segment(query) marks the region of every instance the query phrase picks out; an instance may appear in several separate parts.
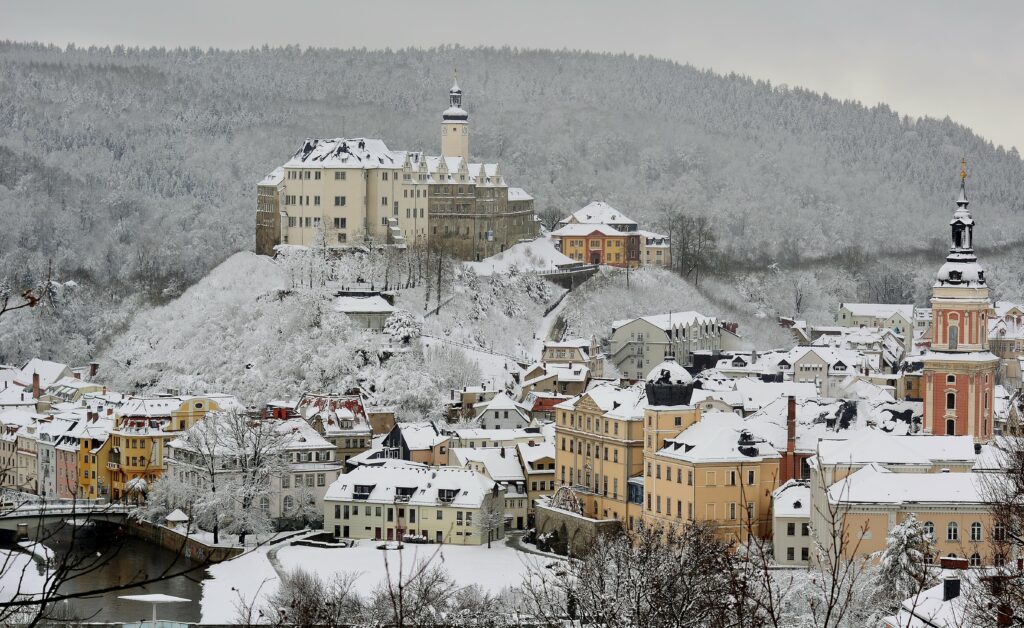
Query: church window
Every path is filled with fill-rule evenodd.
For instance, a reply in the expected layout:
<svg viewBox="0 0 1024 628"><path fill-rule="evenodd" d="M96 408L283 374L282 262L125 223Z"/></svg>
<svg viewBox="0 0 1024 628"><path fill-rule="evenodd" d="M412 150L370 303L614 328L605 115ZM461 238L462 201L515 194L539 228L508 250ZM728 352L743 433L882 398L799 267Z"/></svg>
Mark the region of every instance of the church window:
<svg viewBox="0 0 1024 628"><path fill-rule="evenodd" d="M946 435L955 435L955 419L947 419L946 424Z"/></svg>
<svg viewBox="0 0 1024 628"><path fill-rule="evenodd" d="M958 347L958 327L954 326L950 326L948 333L948 339L949 349L953 350Z"/></svg>
<svg viewBox="0 0 1024 628"><path fill-rule="evenodd" d="M955 374L950 374L948 375L947 376L947 383L954 384L956 383L956 378Z"/></svg>
<svg viewBox="0 0 1024 628"><path fill-rule="evenodd" d="M953 391L946 394L946 408L951 410L956 408L956 395Z"/></svg>

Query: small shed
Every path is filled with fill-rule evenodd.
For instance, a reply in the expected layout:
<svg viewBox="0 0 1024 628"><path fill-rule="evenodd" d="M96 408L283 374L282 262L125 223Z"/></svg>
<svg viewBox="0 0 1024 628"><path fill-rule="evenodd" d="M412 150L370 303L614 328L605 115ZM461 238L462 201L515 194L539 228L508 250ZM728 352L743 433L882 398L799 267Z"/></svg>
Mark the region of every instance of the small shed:
<svg viewBox="0 0 1024 628"><path fill-rule="evenodd" d="M189 516L179 509L175 509L165 517L165 522L168 528L176 530L181 529L188 529Z"/></svg>

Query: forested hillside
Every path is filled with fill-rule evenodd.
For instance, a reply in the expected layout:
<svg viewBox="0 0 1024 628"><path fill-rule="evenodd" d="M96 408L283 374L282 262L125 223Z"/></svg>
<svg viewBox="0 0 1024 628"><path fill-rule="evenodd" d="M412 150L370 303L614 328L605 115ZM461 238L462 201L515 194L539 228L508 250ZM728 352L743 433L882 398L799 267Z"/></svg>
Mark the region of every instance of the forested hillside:
<svg viewBox="0 0 1024 628"><path fill-rule="evenodd" d="M453 70L457 67L473 126L472 150L476 158L501 161L509 179L535 195L538 209L572 210L592 199L605 199L655 229L670 215L711 216L726 267L752 268L831 256L848 249L892 252L927 249L941 255L961 155L970 159L972 207L981 226L978 247L1023 240L1024 166L1016 150L1007 151L950 120L911 120L883 106L870 108L806 91L733 76L722 76L664 60L571 52L449 48L399 51L268 49L242 51L82 49L0 43L0 271L14 290L40 283L47 276L62 283L54 302L75 313L57 341L47 325L6 317L0 328L0 361L15 361L30 353L64 352L63 359L85 358L106 335L124 325L135 305L174 297L231 254L252 248L255 181L286 159L306 136L380 135L391 148L439 149L438 123Z"/></svg>

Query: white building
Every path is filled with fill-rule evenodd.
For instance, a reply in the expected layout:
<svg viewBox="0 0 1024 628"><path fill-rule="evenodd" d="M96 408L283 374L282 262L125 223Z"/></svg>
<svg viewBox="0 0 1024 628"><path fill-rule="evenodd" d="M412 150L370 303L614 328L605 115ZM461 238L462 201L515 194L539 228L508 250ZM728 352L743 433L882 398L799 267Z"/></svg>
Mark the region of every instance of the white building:
<svg viewBox="0 0 1024 628"><path fill-rule="evenodd" d="M526 479L515 447L479 448L478 449L456 448L451 449L451 465L474 470L499 483L505 490L504 508L506 529L524 529L527 523L528 501Z"/></svg>
<svg viewBox="0 0 1024 628"><path fill-rule="evenodd" d="M488 430L511 429L519 429L529 427L532 421L525 411L516 404L508 394L502 391L489 400L478 404L474 408L477 412L475 419L479 424L481 429Z"/></svg>
<svg viewBox="0 0 1024 628"><path fill-rule="evenodd" d="M342 474L343 463L336 459L334 445L322 437L315 429L302 419L261 419L275 423L275 431L281 436L280 453L287 465L287 471L271 480L270 496L264 496L258 506L274 519L284 521L297 517L298 512L322 511L323 499L328 487ZM165 460L168 475L201 487L208 481L208 471L204 470L207 453L197 451L183 435L167 443ZM225 439L223 445L218 445L213 455L218 481L227 481L237 476L237 466L233 461L235 454L229 440ZM210 429L210 419L204 417L188 431Z"/></svg>
<svg viewBox="0 0 1024 628"><path fill-rule="evenodd" d="M424 467L400 461L388 461L378 466L357 468L333 482L325 497L325 529L340 538L387 540L400 540L416 537L432 543L446 543L464 545L478 545L503 537L504 491L500 485L475 470L452 467Z"/></svg>
<svg viewBox="0 0 1024 628"><path fill-rule="evenodd" d="M679 364L692 364L692 353L696 351L719 351L739 348L739 338L715 318L692 311L687 311L614 321L612 328L608 358L625 378L642 380L654 366L663 362L668 355L674 355Z"/></svg>
<svg viewBox="0 0 1024 628"><path fill-rule="evenodd" d="M369 295L365 296L340 296L335 298L333 309L337 312L343 313L359 325L367 329L377 332L383 331L384 325L388 318L395 312L395 308L386 300L379 295Z"/></svg>
<svg viewBox="0 0 1024 628"><path fill-rule="evenodd" d="M782 565L805 566L809 564L813 541L810 530L811 499L809 486L806 481L790 479L773 492L773 549L776 562Z"/></svg>

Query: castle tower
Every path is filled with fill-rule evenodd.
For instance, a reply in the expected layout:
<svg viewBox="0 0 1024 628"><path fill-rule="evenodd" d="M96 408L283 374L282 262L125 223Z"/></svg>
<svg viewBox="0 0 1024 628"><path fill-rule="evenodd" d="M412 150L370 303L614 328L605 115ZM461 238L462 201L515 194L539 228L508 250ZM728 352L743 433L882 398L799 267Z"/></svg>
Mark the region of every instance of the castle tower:
<svg viewBox="0 0 1024 628"><path fill-rule="evenodd" d="M449 92L449 108L443 112L441 154L446 157L462 157L465 163L469 163L469 129L468 114L462 107L462 91L457 84L457 76Z"/></svg>
<svg viewBox="0 0 1024 628"><path fill-rule="evenodd" d="M968 208L969 202L965 191L966 161L962 165L960 190L952 220L950 250L933 286L931 303L933 312L931 349L924 356L924 428L937 435L970 435L978 442L986 442L992 439L995 377L1000 360L989 351L988 321L992 308L983 269L977 260L973 247L973 229L975 224Z"/></svg>

